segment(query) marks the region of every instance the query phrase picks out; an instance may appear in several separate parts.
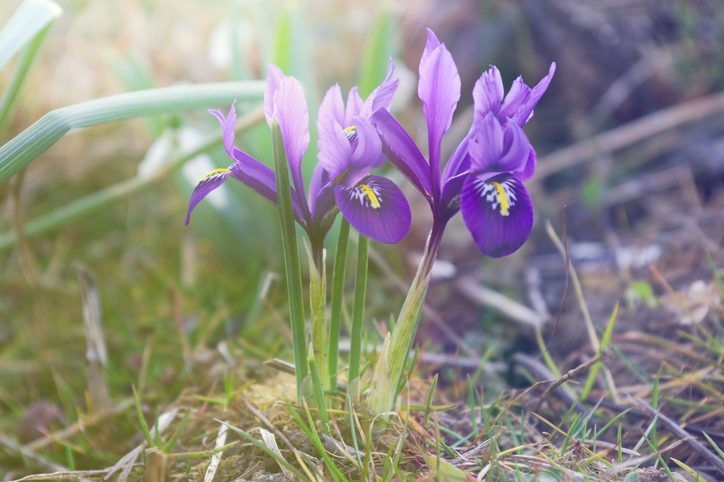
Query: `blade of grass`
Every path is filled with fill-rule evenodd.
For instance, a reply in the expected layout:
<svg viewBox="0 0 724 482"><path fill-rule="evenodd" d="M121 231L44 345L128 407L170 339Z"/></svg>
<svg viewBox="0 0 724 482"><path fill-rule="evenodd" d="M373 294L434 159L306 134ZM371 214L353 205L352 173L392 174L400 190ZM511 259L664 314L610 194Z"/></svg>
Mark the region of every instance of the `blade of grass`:
<svg viewBox="0 0 724 482"><path fill-rule="evenodd" d="M220 134L215 134L196 148L175 158L152 174L139 175L104 188L67 204L51 212L34 219L24 225L23 233L26 239L39 235L77 220L130 195L152 186L158 182L167 178L170 173L188 161L214 148L222 143L222 138ZM257 109L242 117L237 124L237 131L243 131L259 122L263 117L263 110ZM0 234L0 252L10 248L16 243L16 234L11 232Z"/></svg>
<svg viewBox="0 0 724 482"><path fill-rule="evenodd" d="M599 353L607 349L612 337L613 330L614 330L617 318L619 306L617 302L609 318L600 346ZM599 361L592 367L587 378L580 396L581 402L585 401L590 393L600 369L603 365L601 361Z"/></svg>
<svg viewBox="0 0 724 482"><path fill-rule="evenodd" d="M229 104L235 99L240 102L259 101L263 96L265 86L264 82L248 81L175 86L127 93L93 100L53 110L44 116L0 148L0 183L4 182L49 148L70 131L103 123L151 115L176 112L222 104Z"/></svg>
<svg viewBox="0 0 724 482"><path fill-rule="evenodd" d="M332 282L330 318L330 329L328 354L330 383L330 387L336 387L339 355L339 342L342 312L342 304L343 300L346 271L350 227L348 222L342 218L335 254Z"/></svg>
<svg viewBox="0 0 724 482"><path fill-rule="evenodd" d="M4 137L7 122L20 90L33 63L52 25L52 21L33 37L24 52L17 66L16 70L10 83L6 89L0 102L0 138Z"/></svg>
<svg viewBox="0 0 724 482"><path fill-rule="evenodd" d="M4 67L8 61L40 32L47 27L58 17L62 14L62 9L55 3L49 0L25 0L16 10L12 16L0 31L0 70Z"/></svg>
<svg viewBox="0 0 724 482"><path fill-rule="evenodd" d="M297 477L297 480L305 480L307 479L304 474L272 450L267 447L263 442L257 439L247 432L239 428L217 419L217 422L221 423L225 423L234 431L252 444L257 448L261 450L277 462L281 466L285 467Z"/></svg>
<svg viewBox="0 0 724 482"><path fill-rule="evenodd" d="M368 268L368 239L360 233L358 240L357 270L356 275L352 327L350 337L350 347L348 380L348 390L354 402L358 402L360 393L359 385L362 333L366 292Z"/></svg>
<svg viewBox="0 0 724 482"><path fill-rule="evenodd" d="M323 433L329 434L329 419L327 411L326 403L319 372L314 354L314 350L310 343L307 360L312 381L314 393L314 396L322 425Z"/></svg>
<svg viewBox="0 0 724 482"><path fill-rule="evenodd" d="M300 403L304 400L303 386L308 373L307 367L306 340L301 269L296 234L294 216L291 199L291 191L288 166L281 130L278 124L274 122L272 126L274 159L279 213L282 235L287 292L289 300L289 310L293 341L293 347L297 388L297 398Z"/></svg>

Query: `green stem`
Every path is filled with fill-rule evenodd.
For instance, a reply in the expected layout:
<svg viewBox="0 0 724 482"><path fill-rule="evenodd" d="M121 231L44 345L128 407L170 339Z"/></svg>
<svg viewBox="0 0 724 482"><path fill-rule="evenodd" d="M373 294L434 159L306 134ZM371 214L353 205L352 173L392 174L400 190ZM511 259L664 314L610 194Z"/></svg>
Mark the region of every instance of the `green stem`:
<svg viewBox="0 0 724 482"><path fill-rule="evenodd" d="M379 414L395 410L398 387L400 387L404 368L408 355L416 334L422 309L429 284L431 270L438 251L444 226L433 226L424 254L406 297L394 328L386 337L375 367L367 403L368 409L373 413Z"/></svg>
<svg viewBox="0 0 724 482"><path fill-rule="evenodd" d="M350 226L346 220L342 219L335 255L335 261L332 282L331 303L330 328L328 356L329 366L330 387L335 388L337 385L337 379L339 342L341 323L342 305L346 272L347 256Z"/></svg>
<svg viewBox="0 0 724 482"><path fill-rule="evenodd" d="M308 252L310 287L309 292L312 329L312 346L317 368L321 379L322 387L325 391L329 389L328 359L329 355L327 348L328 343L329 329L326 316L326 284L325 261L324 251L322 249L320 254L315 256L310 248Z"/></svg>
<svg viewBox="0 0 724 482"><path fill-rule="evenodd" d="M348 391L353 401L359 401L359 383L362 337L362 329L364 318L364 309L366 292L368 265L368 239L360 234L358 240L357 271L355 285L355 293L351 334L348 380Z"/></svg>
<svg viewBox="0 0 724 482"><path fill-rule="evenodd" d="M274 160L276 177L276 186L281 227L287 290L289 301L289 310L293 341L293 347L297 388L297 399L301 403L304 398L304 386L308 371L304 312L301 269L297 243L288 167L281 130L275 121L272 126Z"/></svg>
<svg viewBox="0 0 724 482"><path fill-rule="evenodd" d="M322 380L313 351L314 349L310 343L308 359L309 369L312 381L313 391L317 409L318 409L324 433L329 434L329 421L322 383Z"/></svg>

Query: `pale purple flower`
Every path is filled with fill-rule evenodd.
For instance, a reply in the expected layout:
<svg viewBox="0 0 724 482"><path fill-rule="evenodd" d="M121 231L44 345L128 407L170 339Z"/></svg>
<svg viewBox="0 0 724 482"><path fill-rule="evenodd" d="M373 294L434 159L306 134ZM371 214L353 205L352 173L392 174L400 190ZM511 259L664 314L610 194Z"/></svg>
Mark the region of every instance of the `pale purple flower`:
<svg viewBox="0 0 724 482"><path fill-rule="evenodd" d="M318 132L318 161L310 181L309 194L305 195L305 188L301 165L310 140L308 109L301 84L293 77L284 75L278 67L270 65L264 101L265 116L270 128L275 121L280 128L292 181L292 204L296 220L308 233L313 244L319 245L331 226L338 211L362 234L377 241L389 243L399 242L408 232L411 219L410 208L400 189L389 179L369 173L385 161L378 133L370 122L370 117L380 109L387 109L398 85L398 80L393 78L391 69L386 79L363 101L354 87L350 92L345 106L339 86L330 87L320 106L317 122ZM227 116L217 110L210 111L220 122L226 152L234 162L228 168L216 169L205 176L194 189L190 200L186 220L187 224L193 209L207 194L221 185L230 177L237 179L274 203L277 199L274 170L233 145L236 110L233 104Z"/></svg>
<svg viewBox="0 0 724 482"><path fill-rule="evenodd" d="M536 155L522 128L532 117L534 108L547 88L555 71L555 63L551 64L548 74L533 88L528 87L519 76L506 96L499 71L493 66L480 77L473 90L474 120L469 132L441 170L441 145L443 136L449 128L460 96L460 78L451 54L430 29L427 41L419 66L418 95L422 102L428 130L428 159L425 158L408 133L386 109L378 109L371 118L381 137L384 153L427 199L433 213L432 246L436 246L447 222L459 210L479 249L488 256L501 257L516 251L527 240L533 225L533 208L529 194L523 184L535 171Z"/></svg>

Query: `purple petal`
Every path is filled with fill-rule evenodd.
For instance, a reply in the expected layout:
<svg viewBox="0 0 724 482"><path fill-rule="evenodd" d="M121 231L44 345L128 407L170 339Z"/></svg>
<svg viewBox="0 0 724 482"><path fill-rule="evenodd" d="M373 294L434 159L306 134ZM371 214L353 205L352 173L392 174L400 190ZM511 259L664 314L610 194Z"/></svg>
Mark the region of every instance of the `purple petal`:
<svg viewBox="0 0 724 482"><path fill-rule="evenodd" d="M390 62L390 66L386 77L383 82L374 89L365 101L360 110L360 116L368 118L380 109L388 109L400 82L399 78L393 78L394 72L394 64Z"/></svg>
<svg viewBox="0 0 724 482"><path fill-rule="evenodd" d="M442 136L449 129L456 106L460 98L460 78L454 60L444 44L440 43L434 33L428 29L427 43L420 62L419 71L418 96L422 100L428 128L428 142L431 177L434 195L439 195L440 169L440 155Z"/></svg>
<svg viewBox="0 0 724 482"><path fill-rule="evenodd" d="M318 154L319 164L328 174L330 179L334 180L343 175L345 170L349 167L349 163L352 155L352 146L345 133L342 126L335 122L319 125L318 140Z"/></svg>
<svg viewBox="0 0 724 482"><path fill-rule="evenodd" d="M305 189L301 169L301 164L310 140L308 110L303 88L297 79L293 77L285 77L281 81L274 95L274 117L279 125L284 143L285 151L293 182L297 191L299 204L306 207Z"/></svg>
<svg viewBox="0 0 724 482"><path fill-rule="evenodd" d="M468 143L468 149L471 159L471 170L477 173L485 172L492 175L502 172L517 172L525 169L529 156L531 145L522 129L514 121L507 119L502 123L490 112L483 120L475 124Z"/></svg>
<svg viewBox="0 0 724 482"><path fill-rule="evenodd" d="M328 124L335 122L346 127L345 122L345 108L344 103L339 85L335 85L329 88L322 101L318 110L317 121L318 130L321 130L321 125Z"/></svg>
<svg viewBox="0 0 724 482"><path fill-rule="evenodd" d="M273 203L277 203L275 173L270 167L241 150L237 148L234 149L233 158L237 161L230 167L232 176L258 193Z"/></svg>
<svg viewBox="0 0 724 482"><path fill-rule="evenodd" d="M240 149L235 148L233 157L236 161L230 168L231 172L231 176L238 180L265 198L275 204L277 203L276 184L274 170L265 164ZM292 187L292 205L297 221L303 224L304 216L303 207L298 201L298 196L295 189Z"/></svg>
<svg viewBox="0 0 724 482"><path fill-rule="evenodd" d="M273 64L268 64L268 72L267 83L264 96L264 110L267 123L271 128L274 112L274 95L278 88L281 81L285 76L279 67Z"/></svg>
<svg viewBox="0 0 724 482"><path fill-rule="evenodd" d="M522 181L526 181L528 179L533 176L537 165L537 154L532 145L529 152L528 158L522 170L517 173L517 177Z"/></svg>
<svg viewBox="0 0 724 482"><path fill-rule="evenodd" d="M361 110L362 110L363 102L359 94L357 86L353 86L349 91L346 104L344 127L348 126L352 123L352 119L360 114Z"/></svg>
<svg viewBox="0 0 724 482"><path fill-rule="evenodd" d="M235 106L235 100L232 104L226 117L223 114L219 109L210 109L208 112L218 119L223 135L223 145L228 156L233 158L233 154L235 137L235 129L237 116Z"/></svg>
<svg viewBox="0 0 724 482"><path fill-rule="evenodd" d="M388 111L383 109L374 114L371 120L376 127L382 141L383 151L393 164L415 185L418 190L430 200L432 195L430 176L427 162L412 139L406 131Z"/></svg>
<svg viewBox="0 0 724 482"><path fill-rule="evenodd" d="M358 231L363 235L380 242L389 243L396 243L402 240L408 232L411 221L411 215L410 208L402 192L392 181L380 176L369 176L362 179L360 183L353 187L335 186L335 196L338 207L347 221Z"/></svg>
<svg viewBox="0 0 724 482"><path fill-rule="evenodd" d="M556 65L554 61L549 68L548 74L532 89L525 84L520 76L513 83L501 107L500 114L513 119L522 127L529 121L533 114L533 110L547 89L552 79L556 69Z"/></svg>
<svg viewBox="0 0 724 482"><path fill-rule="evenodd" d="M480 251L485 255L495 258L505 256L514 252L526 241L532 229L534 214L530 196L520 180L509 174L504 174L491 178L484 179L479 176L469 175L464 183L460 200L463 219Z"/></svg>
<svg viewBox="0 0 724 482"><path fill-rule="evenodd" d="M361 117L357 117L353 119L354 131L356 142L353 143L353 152L350 160L350 164L353 169L367 169L368 171L381 165L385 160L382 154L382 146L379 135L373 125L367 120Z"/></svg>
<svg viewBox="0 0 724 482"><path fill-rule="evenodd" d="M504 97L504 89L501 76L499 70L494 66L490 66L488 70L482 74L476 83L473 90L474 110L474 122L480 121L490 112L497 115Z"/></svg>
<svg viewBox="0 0 724 482"><path fill-rule="evenodd" d="M314 170L310 182L309 202L312 219L312 223L316 226L321 225L326 215L335 204L333 186L327 173L319 163Z"/></svg>
<svg viewBox="0 0 724 482"><path fill-rule="evenodd" d="M188 225L190 221L190 217L193 210L208 194L223 184L231 174L231 169L227 168L220 168L211 171L204 176L196 186L193 191L190 199L184 224Z"/></svg>

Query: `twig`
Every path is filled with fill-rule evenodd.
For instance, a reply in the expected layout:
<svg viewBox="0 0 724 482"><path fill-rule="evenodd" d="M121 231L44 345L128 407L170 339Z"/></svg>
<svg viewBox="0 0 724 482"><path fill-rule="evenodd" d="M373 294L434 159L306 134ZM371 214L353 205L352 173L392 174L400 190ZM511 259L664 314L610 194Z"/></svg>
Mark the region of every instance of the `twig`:
<svg viewBox="0 0 724 482"><path fill-rule="evenodd" d="M245 400L244 404L248 411L252 413L257 419L265 425L278 437L285 443L289 449L293 451L296 449L291 443L289 439L270 422L268 418L262 413L252 404Z"/></svg>
<svg viewBox="0 0 724 482"><path fill-rule="evenodd" d="M547 399L551 392L572 379L575 378L583 372L587 370L603 358L600 354L580 365L570 370L554 381L546 389L540 397L534 410L537 411L543 401Z"/></svg>
<svg viewBox="0 0 724 482"><path fill-rule="evenodd" d="M9 450L21 454L23 458L30 460L42 467L52 470L56 473L69 473L71 470L63 466L46 459L34 451L20 445L16 443L13 439L2 433L0 433L0 444ZM18 480L39 480L30 476L29 476ZM83 479L82 474L79 476L75 475L83 482L88 482L88 479ZM47 478L43 480L57 480L58 478Z"/></svg>
<svg viewBox="0 0 724 482"><path fill-rule="evenodd" d="M643 400L638 398L633 398L634 402L644 411L653 417L657 417L674 435L689 445L692 449L717 468L720 473L724 475L724 461L709 450L700 442L691 436L676 422L659 411Z"/></svg>
<svg viewBox="0 0 724 482"><path fill-rule="evenodd" d="M724 93L717 93L655 112L644 117L602 133L568 147L561 149L541 158L538 165L536 176L540 180L554 173L591 159L599 155L616 151L683 124L707 118L724 110Z"/></svg>
<svg viewBox="0 0 724 482"><path fill-rule="evenodd" d="M107 362L107 351L102 326L100 300L93 276L90 271L78 263L76 269L81 296L84 326L84 332L86 340L86 358L88 362L88 386L94 410L106 412L110 406L108 385L105 373L105 369Z"/></svg>
<svg viewBox="0 0 724 482"><path fill-rule="evenodd" d="M43 437L35 440L25 445L24 448L33 451L37 451L42 449L54 442L60 441L88 428L91 427L105 418L109 417L124 411L133 404L133 399L126 399L105 411L99 411L86 418L82 418L73 424L56 432L50 433Z"/></svg>
<svg viewBox="0 0 724 482"><path fill-rule="evenodd" d="M470 277L465 277L455 282L455 288L468 299L491 308L497 311L511 319L522 324L540 329L546 320L537 313L526 306L499 293L483 286Z"/></svg>
<svg viewBox="0 0 724 482"><path fill-rule="evenodd" d="M572 262L568 256L566 248L551 225L550 221L546 221L546 230L548 235L558 250L563 259L566 264L583 317L591 345L596 353L600 353L600 343L583 293L582 286ZM608 389L616 403L620 403L620 398L610 371L604 364L602 368Z"/></svg>

